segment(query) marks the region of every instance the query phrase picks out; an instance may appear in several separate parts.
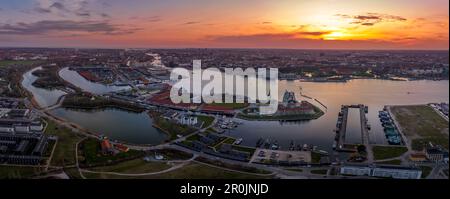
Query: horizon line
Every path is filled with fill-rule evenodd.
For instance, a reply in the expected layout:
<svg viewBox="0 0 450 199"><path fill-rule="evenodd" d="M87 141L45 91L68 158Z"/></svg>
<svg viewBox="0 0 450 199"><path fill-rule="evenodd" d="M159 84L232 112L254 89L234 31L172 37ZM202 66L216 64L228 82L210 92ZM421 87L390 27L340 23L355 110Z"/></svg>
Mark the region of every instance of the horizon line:
<svg viewBox="0 0 450 199"><path fill-rule="evenodd" d="M115 50L138 49L142 50L147 49L157 49L161 50L165 49L169 50L171 49L175 50L186 49L211 49L211 50L215 49L220 50L218 49L229 50L308 50L315 51L313 50L322 51L449 51L449 48L445 49L408 49L398 48L394 49L370 48L366 49L360 48L351 48L347 49L341 48L273 48L269 47L265 48L243 47L109 47L61 47L45 46L47 47L39 46L0 46L0 49L14 49L20 48L33 49L82 49Z"/></svg>

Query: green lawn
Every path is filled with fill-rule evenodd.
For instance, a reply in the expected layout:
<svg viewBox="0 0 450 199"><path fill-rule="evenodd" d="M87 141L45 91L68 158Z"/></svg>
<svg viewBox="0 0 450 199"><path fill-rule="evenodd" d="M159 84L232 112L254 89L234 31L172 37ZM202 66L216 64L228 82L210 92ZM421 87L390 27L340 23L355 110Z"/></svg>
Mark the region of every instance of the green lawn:
<svg viewBox="0 0 450 199"><path fill-rule="evenodd" d="M303 169L297 168L289 168L285 169L285 170L297 172L303 172Z"/></svg>
<svg viewBox="0 0 450 199"><path fill-rule="evenodd" d="M235 138L229 137L225 139L222 143L228 144L232 144L237 140Z"/></svg>
<svg viewBox="0 0 450 199"><path fill-rule="evenodd" d="M404 134L410 139L412 139L412 147L414 150L421 151L430 141L434 144L440 145L448 149L449 141L448 133L449 131L449 123L445 120L430 107L426 105L416 105L414 106L395 106L391 107L391 109L402 129Z"/></svg>
<svg viewBox="0 0 450 199"><path fill-rule="evenodd" d="M258 174L270 174L271 172L261 169L256 168L251 166L247 166L236 164L226 163L219 160L215 160L202 157L198 157L194 160L201 162L211 165L214 165L222 168L226 168L238 171L240 171Z"/></svg>
<svg viewBox="0 0 450 199"><path fill-rule="evenodd" d="M424 166L420 166L421 170L422 170L422 174L421 178L425 178L431 173L432 169L432 167Z"/></svg>
<svg viewBox="0 0 450 199"><path fill-rule="evenodd" d="M234 143L236 139L231 137L228 137L226 138L220 142L215 144L216 145L211 146L217 150L219 150L222 145L225 144L232 144Z"/></svg>
<svg viewBox="0 0 450 199"><path fill-rule="evenodd" d="M43 169L39 168L29 167L6 166L0 166L0 179L20 179L29 178L35 175L40 173Z"/></svg>
<svg viewBox="0 0 450 199"><path fill-rule="evenodd" d="M82 179L82 177L81 177L77 168L65 168L64 171L69 177L71 179Z"/></svg>
<svg viewBox="0 0 450 199"><path fill-rule="evenodd" d="M320 159L323 157L327 156L326 155L318 154L320 153L311 152L311 159L312 163L320 163Z"/></svg>
<svg viewBox="0 0 450 199"><path fill-rule="evenodd" d="M195 141L200 139L200 136L197 132L197 134L192 135L186 138L187 141Z"/></svg>
<svg viewBox="0 0 450 199"><path fill-rule="evenodd" d="M200 116L197 116L199 121L203 122L203 124L202 128L205 128L211 125L214 120L214 117L210 116L198 115Z"/></svg>
<svg viewBox="0 0 450 199"><path fill-rule="evenodd" d="M326 169L320 169L318 170L311 170L312 175L313 174L326 175L328 170Z"/></svg>
<svg viewBox="0 0 450 199"><path fill-rule="evenodd" d="M179 179L177 178L186 179L253 179L270 178L270 176L266 177L248 174L244 174L236 172L228 171L222 169L209 166L205 165L194 164L190 164L175 171L151 177L160 178L166 178Z"/></svg>
<svg viewBox="0 0 450 199"><path fill-rule="evenodd" d="M377 164L381 164L396 165L401 165L402 161L397 159L395 159L393 160L387 161L377 162Z"/></svg>
<svg viewBox="0 0 450 199"><path fill-rule="evenodd" d="M217 131L215 129L211 127L211 128L206 129L205 132L210 133L217 133Z"/></svg>
<svg viewBox="0 0 450 199"><path fill-rule="evenodd" d="M82 139L81 135L76 134L69 129L61 126L57 126L56 123L50 120L47 120L47 125L46 129L45 134L50 135L54 135L58 136L58 140L51 162L51 166L60 166L71 165L75 164L75 149L76 143Z"/></svg>
<svg viewBox="0 0 450 199"><path fill-rule="evenodd" d="M86 177L91 178L101 178L106 179L119 178L117 179L126 178L130 178L153 179L264 179L271 178L271 176L260 176L249 174L245 174L236 172L228 171L218 168L213 167L206 165L195 163L189 163L189 164L181 168L165 173L156 175L152 175L133 177L99 174L95 174L83 173Z"/></svg>
<svg viewBox="0 0 450 199"><path fill-rule="evenodd" d="M15 65L29 65L37 63L42 63L42 61L30 60L22 60L18 61L10 60L0 60L0 67Z"/></svg>
<svg viewBox="0 0 450 199"><path fill-rule="evenodd" d="M172 140L177 139L177 135L180 135L185 136L190 134L196 131L195 129L186 125L183 125L177 124L173 122L167 121L167 120L163 118L157 117L158 118L154 118L154 126L160 130L168 134L169 135L169 139L167 140Z"/></svg>
<svg viewBox="0 0 450 199"><path fill-rule="evenodd" d="M124 173L129 174L150 173L165 170L171 167L171 166L166 163L162 162L146 162L143 160L139 158L140 159L136 159L123 162L113 165L109 166L99 167L90 168L89 170L97 171L110 172Z"/></svg>
<svg viewBox="0 0 450 199"><path fill-rule="evenodd" d="M407 152L407 148L406 147L388 146L373 146L372 151L373 149L373 153L375 160L380 160L398 157Z"/></svg>
<svg viewBox="0 0 450 199"><path fill-rule="evenodd" d="M250 155L251 157L252 155L256 150L256 148L252 147L242 146L236 145L232 145L232 148L235 150L246 152L248 152Z"/></svg>

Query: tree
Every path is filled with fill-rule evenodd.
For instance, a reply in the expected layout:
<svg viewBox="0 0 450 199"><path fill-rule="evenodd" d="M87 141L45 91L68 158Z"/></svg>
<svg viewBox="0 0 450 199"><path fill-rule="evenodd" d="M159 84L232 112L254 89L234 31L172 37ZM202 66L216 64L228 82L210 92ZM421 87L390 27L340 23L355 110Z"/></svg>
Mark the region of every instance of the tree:
<svg viewBox="0 0 450 199"><path fill-rule="evenodd" d="M358 153L363 154L361 153L366 153L366 146L362 145L358 145L357 148Z"/></svg>

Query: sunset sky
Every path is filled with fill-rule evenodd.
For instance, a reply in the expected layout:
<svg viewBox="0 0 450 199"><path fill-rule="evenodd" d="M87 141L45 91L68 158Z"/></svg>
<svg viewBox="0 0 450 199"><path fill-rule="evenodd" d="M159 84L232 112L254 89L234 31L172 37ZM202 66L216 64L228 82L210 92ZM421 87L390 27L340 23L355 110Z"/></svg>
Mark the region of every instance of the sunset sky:
<svg viewBox="0 0 450 199"><path fill-rule="evenodd" d="M256 0L163 0L159 1L147 0L0 0L0 47L77 47L120 48L137 47L146 48L281 48L333 49L449 49L449 0L284 0L280 1Z"/></svg>

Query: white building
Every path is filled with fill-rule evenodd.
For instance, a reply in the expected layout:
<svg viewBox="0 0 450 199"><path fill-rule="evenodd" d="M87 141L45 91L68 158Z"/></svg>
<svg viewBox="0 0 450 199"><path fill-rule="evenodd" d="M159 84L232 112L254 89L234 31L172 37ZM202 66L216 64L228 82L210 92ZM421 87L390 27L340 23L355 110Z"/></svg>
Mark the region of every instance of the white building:
<svg viewBox="0 0 450 199"><path fill-rule="evenodd" d="M388 178L401 179L420 179L423 172L419 169L411 167L398 166L392 165L386 165L370 166L362 164L355 164L353 165L345 165L341 167L340 172L343 175L367 176L376 177Z"/></svg>
<svg viewBox="0 0 450 199"><path fill-rule="evenodd" d="M341 167L340 173L343 175L349 175L366 176L370 176L371 174L371 168L367 167L355 166L344 166L346 167Z"/></svg>
<svg viewBox="0 0 450 199"><path fill-rule="evenodd" d="M381 177L399 179L420 179L422 174L422 171L417 169L407 168L404 167L400 168L392 166L393 167L389 167L385 166L387 167L380 167L374 168L372 172L372 176L377 177Z"/></svg>
<svg viewBox="0 0 450 199"><path fill-rule="evenodd" d="M180 124L193 126L197 124L198 122L198 118L194 116L184 115L183 115L179 117L178 121Z"/></svg>

